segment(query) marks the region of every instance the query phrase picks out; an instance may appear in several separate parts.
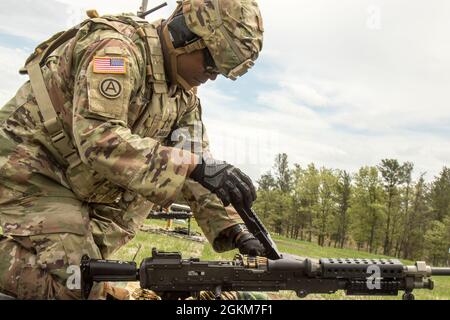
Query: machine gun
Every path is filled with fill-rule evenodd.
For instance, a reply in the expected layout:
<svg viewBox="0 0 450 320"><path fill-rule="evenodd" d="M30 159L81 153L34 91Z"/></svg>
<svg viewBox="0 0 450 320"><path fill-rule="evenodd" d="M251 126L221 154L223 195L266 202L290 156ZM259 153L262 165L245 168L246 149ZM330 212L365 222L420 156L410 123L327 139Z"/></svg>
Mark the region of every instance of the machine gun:
<svg viewBox="0 0 450 320"><path fill-rule="evenodd" d="M414 300L413 289L434 289L434 283L430 276L450 276L450 268L431 268L423 262L418 262L413 266L405 266L398 260L348 259L323 259L317 260L284 255L280 260L270 260L266 258L237 255L233 261L203 261L193 258L184 261L180 253L159 252L153 248L153 255L142 262L139 270L135 262L93 260L86 256L82 259L81 268L83 297L88 298L93 282L105 282L140 281L141 288L161 293L170 293L170 296L198 296L201 291L212 291L218 300L223 291L271 291L294 290L299 297L303 298L310 294L331 294L343 289L347 295L382 296L397 296L400 291L404 291L403 300Z"/></svg>
<svg viewBox="0 0 450 320"><path fill-rule="evenodd" d="M434 289L433 276L450 276L450 268L432 268L424 262L418 262L413 266L405 266L398 260L358 259L323 259L317 260L293 256L279 253L267 230L254 212L249 208L236 209L250 231L259 239L266 249L266 257L252 257L239 255L232 261L201 261L195 257L185 261L180 253L159 252L154 248L152 257L144 260L138 270L135 262L92 260L85 256L81 262L82 288L84 298L89 295L93 282L112 281L140 281L141 288L166 293L179 293L196 296L202 291L212 291L218 299L223 291L273 291L288 290L295 291L299 297L305 297L310 294L331 294L343 289L347 295L390 296L396 296L403 290L403 300L414 300L413 289Z"/></svg>
<svg viewBox="0 0 450 320"><path fill-rule="evenodd" d="M193 216L192 209L188 206L178 204L174 204L169 207L169 208L168 212L163 212L162 210L158 211L153 211L149 214L148 219L173 220L175 219L184 220L189 220L193 218Z"/></svg>
<svg viewBox="0 0 450 320"><path fill-rule="evenodd" d="M169 209L169 212L157 211L153 211L148 215L147 219L168 220L188 220L188 224L187 235L190 236L191 234L191 220L193 217L192 209L188 206L176 204L172 204Z"/></svg>
<svg viewBox="0 0 450 320"><path fill-rule="evenodd" d="M191 213L177 212L166 212L168 213L162 212L151 212L148 217L148 219L167 220L189 220L193 218L193 214Z"/></svg>

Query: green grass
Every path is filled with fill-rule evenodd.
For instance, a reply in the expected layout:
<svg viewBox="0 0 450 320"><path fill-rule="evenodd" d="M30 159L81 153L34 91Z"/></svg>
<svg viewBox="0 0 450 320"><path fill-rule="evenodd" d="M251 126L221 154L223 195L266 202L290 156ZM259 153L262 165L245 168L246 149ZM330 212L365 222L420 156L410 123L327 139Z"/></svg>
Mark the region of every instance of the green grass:
<svg viewBox="0 0 450 320"><path fill-rule="evenodd" d="M209 243L203 244L187 240L175 238L164 235L159 235L139 232L136 238L115 254L114 259L129 260L133 258L137 251L140 243L142 248L135 261L139 263L146 257L151 256L151 251L154 247L161 251L177 252L181 252L184 258L196 257L205 260L231 260L238 251L234 251L223 254L219 254L214 251ZM347 249L340 249L325 247L321 247L313 243L298 241L278 236L273 237L280 251L305 257L319 258L391 258L380 255L375 255L365 252ZM434 291L426 290L415 290L416 299L423 300L450 300L450 277L434 277L435 287ZM306 299L323 300L358 300L365 299L378 300L382 299L385 300L400 299L400 297L347 297L343 292L339 292L331 295L311 295ZM151 226L166 227L166 221L151 220L147 220L146 224ZM283 299L298 299L294 292L280 292L279 297ZM192 223L192 230L202 232L194 220ZM401 260L406 264L413 264L412 261Z"/></svg>

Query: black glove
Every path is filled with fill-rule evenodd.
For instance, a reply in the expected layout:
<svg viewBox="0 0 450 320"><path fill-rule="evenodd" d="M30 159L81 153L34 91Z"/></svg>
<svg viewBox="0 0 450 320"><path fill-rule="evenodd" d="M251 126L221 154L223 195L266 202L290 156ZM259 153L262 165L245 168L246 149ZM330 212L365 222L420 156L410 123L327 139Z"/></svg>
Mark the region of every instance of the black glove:
<svg viewBox="0 0 450 320"><path fill-rule="evenodd" d="M208 161L203 160L201 165L200 163L191 174L190 178L198 182L206 188L218 196L226 207L232 204L237 209L246 206L251 208L253 203L256 199L256 190L250 178L238 169L224 162Z"/></svg>
<svg viewBox="0 0 450 320"><path fill-rule="evenodd" d="M263 246L259 240L254 237L251 233L245 232L247 233L242 234L237 240L236 244L235 244L237 249L238 248L240 253L244 255L248 255L253 257L258 256L265 256L265 250Z"/></svg>
<svg viewBox="0 0 450 320"><path fill-rule="evenodd" d="M259 240L257 239L248 231L246 225L239 224L224 230L223 235L231 240L235 248L239 249L240 253L244 255L255 256L265 256L265 249Z"/></svg>

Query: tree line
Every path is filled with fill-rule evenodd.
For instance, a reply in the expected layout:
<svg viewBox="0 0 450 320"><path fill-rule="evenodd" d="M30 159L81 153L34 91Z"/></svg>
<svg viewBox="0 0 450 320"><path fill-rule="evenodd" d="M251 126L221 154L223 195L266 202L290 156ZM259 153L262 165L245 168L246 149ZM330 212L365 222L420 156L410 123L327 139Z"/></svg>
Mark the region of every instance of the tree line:
<svg viewBox="0 0 450 320"><path fill-rule="evenodd" d="M258 198L254 206L263 221L272 232L287 237L311 242L315 241L321 246L332 246L342 248L353 248L379 254L412 260L426 260L435 265L448 265L450 241L450 168L444 167L438 176L431 182L426 182L423 173L417 180L413 179L414 164L410 162L401 163L395 159L384 159L378 166L361 168L355 173L322 167L318 168L314 163L304 167L297 164L290 168L287 154L280 154L276 157L273 169L262 176L258 182Z"/></svg>

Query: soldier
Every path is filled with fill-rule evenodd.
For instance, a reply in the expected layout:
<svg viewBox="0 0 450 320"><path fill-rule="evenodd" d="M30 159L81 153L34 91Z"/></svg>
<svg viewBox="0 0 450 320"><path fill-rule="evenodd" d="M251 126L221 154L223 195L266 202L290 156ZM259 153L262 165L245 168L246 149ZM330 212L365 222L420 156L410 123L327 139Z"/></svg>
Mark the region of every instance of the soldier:
<svg viewBox="0 0 450 320"><path fill-rule="evenodd" d="M20 299L79 299L81 292L67 287L68 267L79 264L84 253L93 258L106 259L122 246L132 239L154 205L169 206L180 192L189 203L204 233L216 251L222 252L238 248L241 253L263 254L262 245L246 230L234 208L245 205L250 206L256 197L252 181L236 167L212 160L208 148L208 140L202 121L202 108L194 88L221 74L233 80L247 72L257 58L262 48L263 32L262 19L256 2L252 0L184 0L169 19L151 23L132 15L99 17L95 11L88 12L89 19L69 31L57 34L39 46L21 71L31 79L21 87L15 97L0 110L0 222L5 236L0 236L0 291ZM115 290L98 285L91 295L95 298Z"/></svg>

